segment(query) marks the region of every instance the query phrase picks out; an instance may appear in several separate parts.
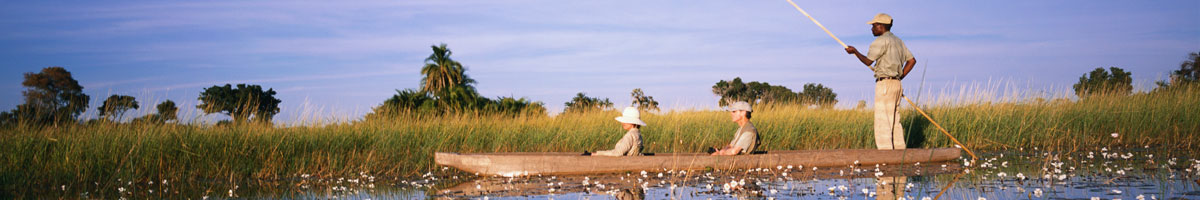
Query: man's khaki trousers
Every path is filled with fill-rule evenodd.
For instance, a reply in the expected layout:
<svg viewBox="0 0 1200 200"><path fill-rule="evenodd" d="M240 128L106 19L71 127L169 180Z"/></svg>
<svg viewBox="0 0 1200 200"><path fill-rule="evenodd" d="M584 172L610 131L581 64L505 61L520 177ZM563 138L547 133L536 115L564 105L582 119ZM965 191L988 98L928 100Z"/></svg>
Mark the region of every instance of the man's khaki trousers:
<svg viewBox="0 0 1200 200"><path fill-rule="evenodd" d="M875 137L876 144L878 149L906 149L904 132L899 119L898 107L901 96L901 80L885 79L876 82L875 99L874 109L875 111L874 123Z"/></svg>

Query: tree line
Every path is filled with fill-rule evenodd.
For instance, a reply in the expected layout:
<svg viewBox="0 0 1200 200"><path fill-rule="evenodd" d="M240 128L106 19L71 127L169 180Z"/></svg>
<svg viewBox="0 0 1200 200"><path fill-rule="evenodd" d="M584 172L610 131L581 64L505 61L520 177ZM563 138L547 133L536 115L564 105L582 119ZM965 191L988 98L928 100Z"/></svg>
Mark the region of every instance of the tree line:
<svg viewBox="0 0 1200 200"><path fill-rule="evenodd" d="M1072 85L1075 94L1082 99L1099 95L1113 95L1124 96L1132 94L1132 73L1118 67L1109 67L1107 70L1103 68L1097 68L1092 71L1085 73L1080 77L1078 82ZM1200 52L1193 52L1188 54L1185 60L1179 64L1179 70L1172 70L1168 80L1156 81L1156 87L1150 93L1171 91L1193 86L1198 82L1200 75Z"/></svg>
<svg viewBox="0 0 1200 200"><path fill-rule="evenodd" d="M514 116L543 116L547 113L543 103L524 98L506 97L487 98L479 94L475 87L476 81L466 74L467 68L461 63L450 58L452 51L444 44L431 46L432 52L421 68L422 79L418 88L400 90L366 115L365 120L391 119L405 116L459 114L480 114ZM25 73L22 85L27 88L23 93L24 103L9 111L0 112L0 127L22 124L35 125L53 125L78 123L80 115L87 110L90 98L68 70L58 66L52 66L35 73ZM279 105L282 101L275 97L276 93L271 87L264 90L262 86L244 84L204 87L197 99L202 103L195 107L206 114L220 113L231 118L217 124L269 123L280 111ZM720 97L719 103L722 107L736 101L745 101L754 104L792 104L828 109L838 102L836 92L822 84L808 83L798 92L784 86L755 81L745 82L738 76L730 80L720 80L712 86L713 94ZM1132 91L1132 73L1118 67L1099 68L1084 74L1072 88L1077 96L1083 99L1098 95L1130 95ZM1171 71L1170 79L1156 82L1157 87L1150 92L1164 92L1195 86L1200 79L1200 52L1191 52L1180 65L1178 70ZM119 123L127 111L141 108L139 102L132 96L113 94L98 107L99 117L87 123ZM565 104L564 113L579 113L612 109L614 104L607 98L590 97L581 91ZM178 109L174 101L166 100L156 105L157 112L132 119L129 123L167 123L177 121ZM638 87L632 91L630 105L645 111L658 111L659 103ZM865 105L864 101L859 101L859 108Z"/></svg>
<svg viewBox="0 0 1200 200"><path fill-rule="evenodd" d="M62 67L53 66L42 69L39 73L25 73L22 85L27 88L23 93L24 102L12 110L0 113L0 126L27 125L46 126L80 123L79 117L88 108L90 96L82 92L84 88L73 78L71 73ZM247 123L252 122L269 123L272 117L279 112L279 99L275 98L273 88L263 91L261 86L255 85L238 84L236 89L227 84L223 86L214 86L204 89L198 99L202 103L196 107L206 114L221 113L231 117L232 121L226 120L219 123ZM114 94L103 101L98 108L99 112L98 118L86 121L87 124L106 123L119 123L128 111L140 108L140 102L133 96ZM151 123L158 124L176 122L178 110L174 101L166 100L155 106L157 112L132 119L129 123Z"/></svg>

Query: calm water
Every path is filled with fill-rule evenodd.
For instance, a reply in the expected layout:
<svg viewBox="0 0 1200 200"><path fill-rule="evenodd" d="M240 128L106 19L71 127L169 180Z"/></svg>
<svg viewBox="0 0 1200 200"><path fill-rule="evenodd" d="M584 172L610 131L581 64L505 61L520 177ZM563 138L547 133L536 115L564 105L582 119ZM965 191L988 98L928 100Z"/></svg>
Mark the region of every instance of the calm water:
<svg viewBox="0 0 1200 200"><path fill-rule="evenodd" d="M1159 149L1112 149L1103 148L1060 152L1020 149L983 153L978 161L959 160L945 163L924 163L908 165L852 166L817 168L802 166L780 166L773 168L729 171L673 171L580 176L537 176L517 178L471 176L446 168L420 177L384 179L364 174L347 177L314 177L303 174L291 179L266 181L245 186L207 183L141 182L95 183L97 189L72 189L65 185L38 192L42 197L101 198L190 198L194 199L259 198L418 199L431 198L454 199L654 199L729 199L733 198L780 199L932 199L942 192L941 199L1200 199L1200 161L1196 160L1197 152L1182 152Z"/></svg>

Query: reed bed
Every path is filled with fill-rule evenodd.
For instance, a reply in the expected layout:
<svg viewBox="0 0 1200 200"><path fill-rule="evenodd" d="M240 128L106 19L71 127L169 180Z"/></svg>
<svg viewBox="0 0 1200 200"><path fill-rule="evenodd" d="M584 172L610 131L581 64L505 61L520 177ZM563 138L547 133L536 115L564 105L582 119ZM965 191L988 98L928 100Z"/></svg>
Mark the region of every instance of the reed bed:
<svg viewBox="0 0 1200 200"><path fill-rule="evenodd" d="M99 187L124 181L169 180L173 182L234 182L287 180L302 176L332 177L365 174L383 177L411 177L436 169L432 157L433 152L581 152L608 149L625 133L612 118L621 114L611 111L523 117L464 115L414 117L385 121L373 121L292 127L122 124L0 128L0 189L7 191L24 191L20 188L66 186ZM1200 149L1200 86L1184 90L1126 96L1100 96L1077 100L1043 100L1033 99L993 102L936 103L922 108L958 139L972 149L1039 148L1067 150L1098 146L1167 148L1194 151ZM785 105L759 105L751 120L759 129L762 139L761 150L873 148L872 109L818 109ZM650 125L643 127L644 152L698 152L727 143L736 127L726 112L705 110L677 110L660 113L643 113L643 119ZM911 148L952 147L953 143L926 120L906 105L903 120Z"/></svg>

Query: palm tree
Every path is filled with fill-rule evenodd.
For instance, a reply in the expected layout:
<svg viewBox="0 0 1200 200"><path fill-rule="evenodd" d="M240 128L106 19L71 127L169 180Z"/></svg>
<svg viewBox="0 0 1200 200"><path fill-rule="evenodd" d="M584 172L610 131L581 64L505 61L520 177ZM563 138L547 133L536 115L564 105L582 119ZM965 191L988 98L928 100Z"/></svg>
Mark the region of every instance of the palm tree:
<svg viewBox="0 0 1200 200"><path fill-rule="evenodd" d="M448 49L447 44L443 43L438 46L431 46L433 53L425 60L425 64L420 71L423 75L421 86L421 91L433 93L437 97L441 97L452 88L459 87L469 87L476 82L465 74L466 68L460 63L450 58L452 52ZM469 91L474 88L468 88Z"/></svg>

